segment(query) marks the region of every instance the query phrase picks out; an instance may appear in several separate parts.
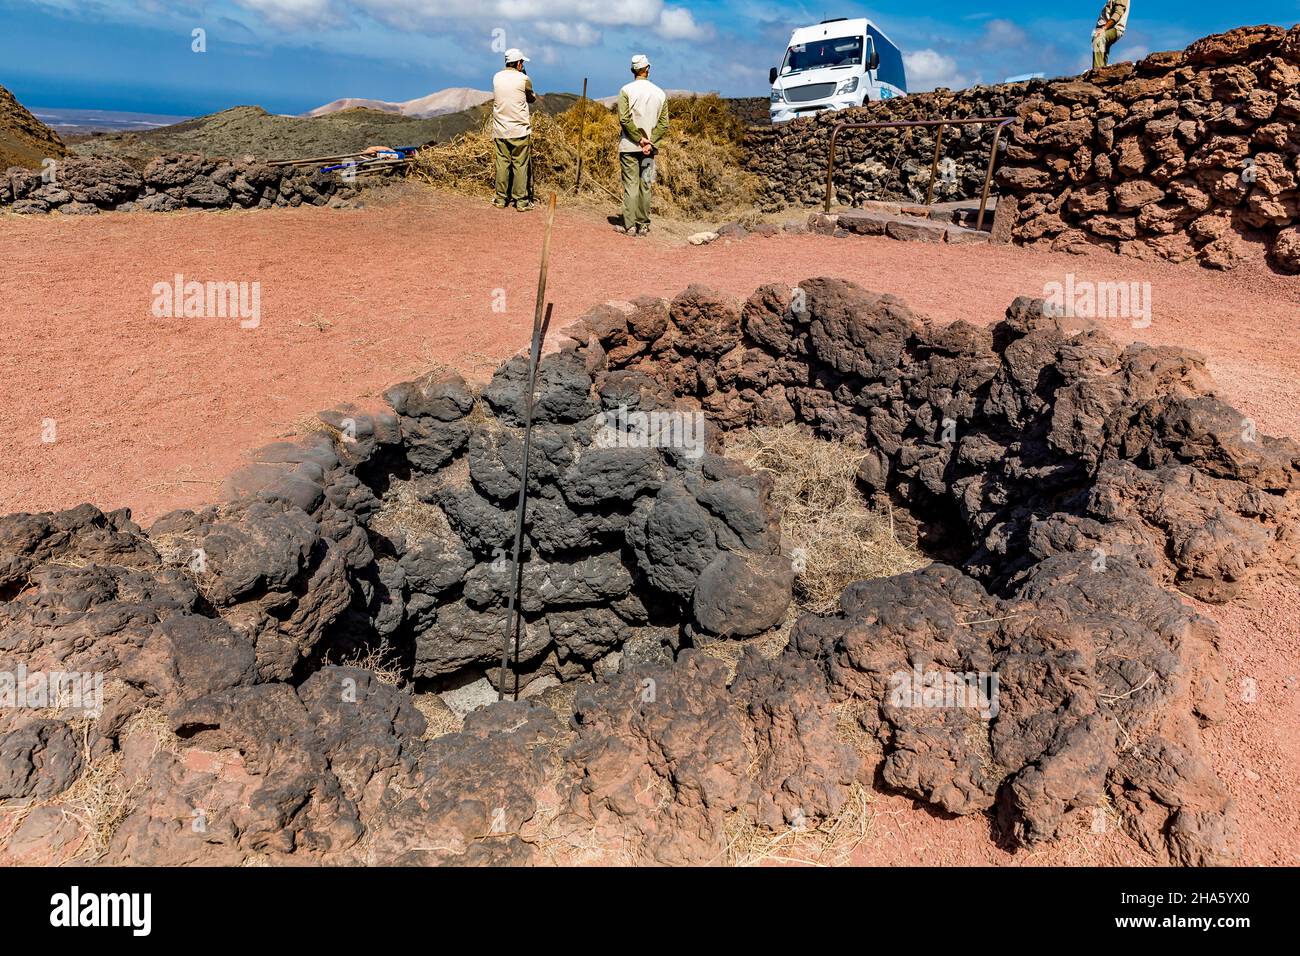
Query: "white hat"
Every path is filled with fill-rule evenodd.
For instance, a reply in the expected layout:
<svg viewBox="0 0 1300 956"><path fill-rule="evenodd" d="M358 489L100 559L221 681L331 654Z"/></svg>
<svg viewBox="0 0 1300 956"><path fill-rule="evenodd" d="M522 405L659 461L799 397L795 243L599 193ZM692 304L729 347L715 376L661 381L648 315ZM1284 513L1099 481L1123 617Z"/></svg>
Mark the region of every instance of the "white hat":
<svg viewBox="0 0 1300 956"><path fill-rule="evenodd" d="M518 62L530 62L529 58L525 57L520 49L512 48L505 52L504 59L506 64L510 64Z"/></svg>
<svg viewBox="0 0 1300 956"><path fill-rule="evenodd" d="M650 62L644 54L635 54L631 60L631 69L635 71L643 70L651 66Z"/></svg>

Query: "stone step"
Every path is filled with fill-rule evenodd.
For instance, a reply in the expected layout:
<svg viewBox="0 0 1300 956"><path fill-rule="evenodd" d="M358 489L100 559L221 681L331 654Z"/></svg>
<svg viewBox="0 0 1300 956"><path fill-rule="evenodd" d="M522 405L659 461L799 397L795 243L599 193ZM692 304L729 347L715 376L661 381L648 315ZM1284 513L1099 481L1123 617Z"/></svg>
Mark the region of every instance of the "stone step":
<svg viewBox="0 0 1300 956"><path fill-rule="evenodd" d="M848 209L835 214L815 213L810 216L809 227L811 231L823 234L842 235L886 236L903 241L916 241L936 243L967 244L988 242L990 237L988 232L928 219L868 209Z"/></svg>

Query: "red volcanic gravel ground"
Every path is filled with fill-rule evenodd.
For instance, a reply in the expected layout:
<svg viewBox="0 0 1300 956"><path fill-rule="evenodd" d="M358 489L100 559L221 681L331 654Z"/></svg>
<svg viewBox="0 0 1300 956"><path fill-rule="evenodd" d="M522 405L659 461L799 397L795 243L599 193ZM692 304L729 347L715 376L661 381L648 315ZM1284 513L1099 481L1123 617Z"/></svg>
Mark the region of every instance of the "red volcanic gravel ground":
<svg viewBox="0 0 1300 956"><path fill-rule="evenodd" d="M223 477L241 465L246 450L293 433L311 413L347 400L376 405L385 387L443 362L480 381L528 340L544 214L493 210L483 201L412 192L359 210L298 209L255 212L104 215L87 219L0 217L0 433L3 437L0 512L52 510L91 500L105 510L129 505L144 524L173 509L216 501ZM663 236L638 241L614 234L601 215L589 210L560 210L549 282L557 330L600 301L651 294L669 297L695 281L743 298L761 284L830 274L897 295L935 321L995 322L1017 294L1037 294L1072 271L1079 280L1151 282L1152 325L1135 330L1127 320L1100 322L1117 339L1186 346L1205 353L1223 395L1254 420L1261 432L1300 437L1300 282L1252 264L1227 275L1188 265L1149 264L1102 253L1074 256L992 246L937 246L879 238L757 237L696 248ZM1200 608L1223 625L1222 652L1233 688L1253 678L1259 694L1234 694L1229 720L1208 732L1216 769L1239 801L1243 863L1300 864L1300 589L1294 581L1270 581L1230 608ZM856 858L870 863L1113 863L1148 860L1128 839L1086 828L1049 850L1008 854L993 846L987 818L940 820L903 798L876 795L871 829ZM236 319L153 318L153 286L180 274L188 280L261 282L261 325L243 330Z"/></svg>

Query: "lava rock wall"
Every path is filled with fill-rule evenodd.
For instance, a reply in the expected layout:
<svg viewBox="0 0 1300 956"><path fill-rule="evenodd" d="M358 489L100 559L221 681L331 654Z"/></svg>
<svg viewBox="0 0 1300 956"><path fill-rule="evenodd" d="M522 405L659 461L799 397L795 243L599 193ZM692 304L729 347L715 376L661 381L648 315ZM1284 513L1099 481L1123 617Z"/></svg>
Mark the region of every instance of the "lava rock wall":
<svg viewBox="0 0 1300 956"><path fill-rule="evenodd" d="M1297 158L1300 154L1300 27L1246 27L1199 40L1183 51L1153 53L1136 63L1120 63L1076 78L921 94L752 133L750 167L764 177L766 202L809 205L823 200L830 133L837 122L1014 115L994 179L1002 196L997 211L999 233L1019 243L1074 251L1100 246L1125 255L1178 262L1194 259L1210 267L1231 268L1248 255L1250 243L1264 248L1278 270L1300 273L1300 223ZM933 131L847 131L841 137L834 199L848 205L871 199L924 200L933 152ZM949 129L943 152L954 174L935 183L935 200L978 198L989 154L992 128Z"/></svg>
<svg viewBox="0 0 1300 956"><path fill-rule="evenodd" d="M529 461L529 491L518 607L524 619L513 656L521 662L510 689L523 689L540 676L573 680L610 656L604 670L618 665L624 645L642 657L665 659L696 635L752 636L780 623L792 597L790 561L782 557L778 518L769 503L770 481L712 453L703 415L694 416L700 428L678 444L656 443L633 427L652 402L629 382L615 378L594 392L592 376L579 357L569 352L546 356L540 364ZM377 566L388 606L375 605L372 617L400 642L404 629L414 640L414 675L435 678L500 660L512 579L510 557L523 451L527 362L517 357L501 367L483 391L480 411L464 382L455 376L398 385L387 394L398 416L404 459L386 466L412 473L416 495L437 515L436 529L412 540L394 536L384 540Z"/></svg>
<svg viewBox="0 0 1300 956"><path fill-rule="evenodd" d="M319 206L346 200L355 194L355 187L317 170L292 167L275 167L249 159L209 159L196 154L172 154L156 158L140 171L118 159L70 157L57 160L47 171L11 166L0 179L0 209L23 214L58 212L67 215L87 215L109 210L167 212L186 208L205 209L296 207L306 204Z"/></svg>
<svg viewBox="0 0 1300 956"><path fill-rule="evenodd" d="M1154 53L1135 64L1119 64L1070 82L1052 84L1026 99L997 182L1014 200L1014 241L1065 249L1102 246L1129 256L1178 262L1193 259L1214 268L1231 268L1247 255L1246 241L1265 246L1274 265L1286 272L1300 272L1300 197L1297 161L1300 150L1300 28L1253 27L1201 39L1181 52Z"/></svg>
<svg viewBox="0 0 1300 956"><path fill-rule="evenodd" d="M759 200L764 209L818 205L824 202L830 139L836 125L845 122L890 122L973 117L1015 116L1018 108L1031 94L1047 86L1042 80L957 91L942 89L873 103L853 109L824 113L774 126L752 127L746 131L747 168L761 177ZM889 200L916 203L925 201L934 154L936 129L919 127L844 131L838 136L833 202L856 206L867 200ZM993 124L946 128L942 141L940 174L934 183L934 202L979 198L994 134Z"/></svg>
<svg viewBox="0 0 1300 956"><path fill-rule="evenodd" d="M829 437L860 441L871 451L858 473L868 491L898 500L931 522L929 547L950 553L987 585L1003 591L1015 587L1026 567L1062 551L1102 550L1134 559L1166 583L1205 601L1233 599L1262 568L1295 562L1296 442L1257 435L1250 420L1216 397L1203 357L1175 347L1119 346L1098 329L1069 332L1039 299L1018 298L997 326L930 325L894 296L871 293L843 280L826 278L762 287L740 307L711 291L694 285L674 300L668 327L611 326L607 307L600 322L570 330L578 353L608 366L608 376L650 375L701 407L721 429L800 422Z"/></svg>

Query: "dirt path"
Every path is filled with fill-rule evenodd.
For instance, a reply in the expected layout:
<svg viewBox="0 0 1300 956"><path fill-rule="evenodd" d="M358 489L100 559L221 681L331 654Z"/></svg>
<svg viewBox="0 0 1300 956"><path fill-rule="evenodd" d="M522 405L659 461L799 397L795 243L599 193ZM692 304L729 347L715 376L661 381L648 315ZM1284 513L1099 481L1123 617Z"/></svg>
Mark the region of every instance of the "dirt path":
<svg viewBox="0 0 1300 956"><path fill-rule="evenodd" d="M86 219L0 217L0 449L0 513L58 509L89 500L106 509L129 505L144 524L170 509L211 503L246 450L288 434L315 411L348 400L373 400L388 386L442 361L480 380L527 341L543 218L453 197L422 195L351 211L320 210L103 216ZM1254 267L1226 275L1188 266L1143 263L1104 254L1076 257L1004 247L948 247L886 240L789 236L692 247L668 239L632 240L615 235L600 214L563 210L557 222L551 280L555 329L566 325L594 303L641 294L671 296L694 281L743 297L763 283L834 274L898 296L937 321L995 322L1017 294L1042 295L1045 284L1074 273L1079 280L1151 282L1152 326L1136 331L1127 320L1102 323L1115 338L1191 347L1206 354L1223 394L1268 433L1300 436L1300 283ZM1280 581L1232 609L1205 609L1224 624L1224 653L1233 687L1248 676L1259 682L1258 700L1234 702L1230 720L1210 733L1217 769L1240 802L1246 863L1300 862L1300 590ZM1143 858L1116 835L1085 832L1047 853L1007 855L992 848L984 818L940 822L899 797L879 797L880 827L862 853L871 862L1113 862ZM178 274L188 279L261 283L261 322L244 330L236 319L157 319L151 315L154 285Z"/></svg>
<svg viewBox="0 0 1300 956"><path fill-rule="evenodd" d="M543 217L440 195L353 211L320 210L103 216L88 220L0 218L0 399L0 427L8 466L0 483L0 511L56 509L90 499L106 507L130 506L143 522L176 507L206 503L246 450L290 432L303 417L344 400L379 395L386 386L443 361L481 379L528 340ZM762 283L834 274L898 296L936 320L996 321L1016 294L1041 294L1045 283L1073 272L1081 279L1152 282L1153 324L1139 332L1123 321L1105 324L1116 337L1190 346L1208 354L1220 385L1265 432L1300 434L1300 353L1295 325L1300 308L1300 282L1260 272L1224 276L1193 267L1154 266L1101 254L1087 257L1041 254L1008 247L947 247L880 239L837 240L818 236L754 238L702 247L617 236L595 213L560 212L550 281L557 329L595 303L646 293L668 296L697 281L743 297ZM152 317L153 287L178 275L199 280L261 283L261 325L244 330L235 319L159 319ZM46 419L54 420L56 442L41 442Z"/></svg>

